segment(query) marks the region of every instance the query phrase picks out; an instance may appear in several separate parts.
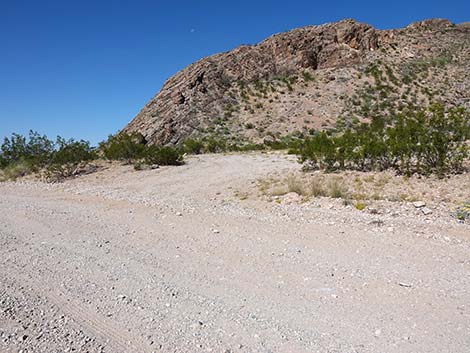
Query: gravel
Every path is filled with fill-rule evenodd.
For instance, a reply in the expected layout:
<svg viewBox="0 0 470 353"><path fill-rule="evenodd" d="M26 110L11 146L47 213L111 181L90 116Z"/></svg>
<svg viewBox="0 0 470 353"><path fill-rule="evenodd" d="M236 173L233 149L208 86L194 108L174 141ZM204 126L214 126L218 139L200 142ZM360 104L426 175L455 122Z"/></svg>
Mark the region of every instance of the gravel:
<svg viewBox="0 0 470 353"><path fill-rule="evenodd" d="M433 205L433 214L425 215L411 203L392 203L380 201L362 212L337 200L319 198L306 202L280 203L236 196L234 191L245 190L253 196L257 179L279 171L287 173L300 169L296 162L282 154L202 155L191 158L186 165L138 172L127 166L114 166L102 171L54 185L31 181L0 184L0 351L4 352L207 352L468 352L470 347L469 226L457 222L438 206Z"/></svg>

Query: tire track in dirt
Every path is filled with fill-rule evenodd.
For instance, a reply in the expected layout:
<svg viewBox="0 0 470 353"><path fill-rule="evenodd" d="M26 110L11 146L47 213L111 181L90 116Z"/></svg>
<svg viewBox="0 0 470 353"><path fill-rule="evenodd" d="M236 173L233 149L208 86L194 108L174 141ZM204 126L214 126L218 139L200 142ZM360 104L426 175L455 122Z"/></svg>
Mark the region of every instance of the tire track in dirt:
<svg viewBox="0 0 470 353"><path fill-rule="evenodd" d="M9 278L23 286L27 286L36 294L46 298L66 315L73 319L79 326L93 335L102 339L107 343L108 348L112 348L111 352L129 352L150 353L154 351L137 338L129 334L127 330L117 325L109 319L97 314L78 301L68 296L58 289L49 284L21 273L21 270L18 266L14 279ZM10 263L10 270L12 266Z"/></svg>

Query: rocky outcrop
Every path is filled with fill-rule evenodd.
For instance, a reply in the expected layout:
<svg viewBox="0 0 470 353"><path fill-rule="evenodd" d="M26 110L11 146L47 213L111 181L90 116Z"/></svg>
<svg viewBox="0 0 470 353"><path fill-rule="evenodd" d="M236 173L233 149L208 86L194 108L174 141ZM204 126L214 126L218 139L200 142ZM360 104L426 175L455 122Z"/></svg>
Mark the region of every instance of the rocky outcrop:
<svg viewBox="0 0 470 353"><path fill-rule="evenodd" d="M242 130L243 124L251 119L247 112L259 117L252 106L258 106L264 102L271 107L275 100L265 92L251 103L243 106L240 98L243 94L240 87L261 81L266 82L280 77L284 78L305 73L321 72L327 76L325 84L343 75L343 79L336 83L340 85L351 79L351 68L363 67L372 60L377 60L382 43L389 43L394 35L394 31L379 31L368 25L348 19L335 23L301 28L271 36L259 44L248 46L241 46L233 50L202 59L190 65L173 76L166 82L159 93L149 101L131 122L125 127L124 132L140 132L149 143L163 144L177 143L189 136L206 131L221 117L225 117L228 121L225 126L228 134L249 134ZM266 113L271 121L282 118L282 114L294 116L303 110L302 103L285 99L285 103L275 106ZM454 26L450 22L442 20L433 20L411 25L410 30L425 28L429 30L440 30ZM316 119L330 117L334 119L340 110L318 102L313 108ZM293 88L291 83L284 94L291 96L297 92L297 87ZM308 87L303 93L308 94ZM322 107L327 110L321 112Z"/></svg>

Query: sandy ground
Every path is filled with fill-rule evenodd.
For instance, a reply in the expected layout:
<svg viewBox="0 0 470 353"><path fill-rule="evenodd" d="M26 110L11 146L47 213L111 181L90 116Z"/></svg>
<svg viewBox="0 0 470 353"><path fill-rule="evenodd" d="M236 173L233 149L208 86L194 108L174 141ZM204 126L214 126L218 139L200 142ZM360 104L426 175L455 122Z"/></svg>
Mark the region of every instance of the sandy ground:
<svg viewBox="0 0 470 353"><path fill-rule="evenodd" d="M30 182L0 184L0 352L376 352L470 352L470 226L458 223L445 213L437 211L427 217L408 203L382 205L382 211L375 215L344 206L338 201L312 201L304 203L273 202L239 195L256 191L259 180L273 173L289 173L299 170L299 165L281 154L191 156L186 165L138 172L127 166L118 166L56 185Z"/></svg>

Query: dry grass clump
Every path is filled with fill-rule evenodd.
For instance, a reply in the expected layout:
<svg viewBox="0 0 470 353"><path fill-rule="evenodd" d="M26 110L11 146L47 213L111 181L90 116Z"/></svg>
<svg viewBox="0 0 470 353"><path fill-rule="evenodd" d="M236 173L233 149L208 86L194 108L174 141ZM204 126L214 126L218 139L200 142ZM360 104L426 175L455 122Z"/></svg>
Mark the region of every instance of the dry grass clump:
<svg viewBox="0 0 470 353"><path fill-rule="evenodd" d="M348 188L342 179L342 178L338 177L331 180L328 184L329 196L333 198L340 198L345 199L349 198Z"/></svg>
<svg viewBox="0 0 470 353"><path fill-rule="evenodd" d="M307 196L306 190L305 189L303 180L302 180L298 177L294 175L290 175L286 178L287 188L288 192L293 192L299 194L297 195Z"/></svg>
<svg viewBox="0 0 470 353"><path fill-rule="evenodd" d="M310 195L314 197L323 197L328 196L328 191L325 187L324 182L322 178L318 177L319 178L313 178L310 183L309 187Z"/></svg>
<svg viewBox="0 0 470 353"><path fill-rule="evenodd" d="M389 172L366 172L348 171L334 174L320 172L291 174L285 177L272 176L268 179L260 180L258 186L261 194L270 197L279 197L291 192L297 193L305 200L321 197L329 197L348 201L348 205L361 209L373 201L384 200L394 202L412 202L420 200L432 202L443 202L457 205L468 200L468 192L466 192L470 187L470 179L467 174L454 175L446 179L432 178L421 178L417 176L406 177Z"/></svg>
<svg viewBox="0 0 470 353"><path fill-rule="evenodd" d="M315 177L310 179L297 175L292 174L283 179L279 179L271 178L259 181L258 188L263 195L272 196L282 196L288 193L295 193L306 198L313 197L349 198L349 190L345 182L340 176L330 180L327 180L322 176Z"/></svg>

